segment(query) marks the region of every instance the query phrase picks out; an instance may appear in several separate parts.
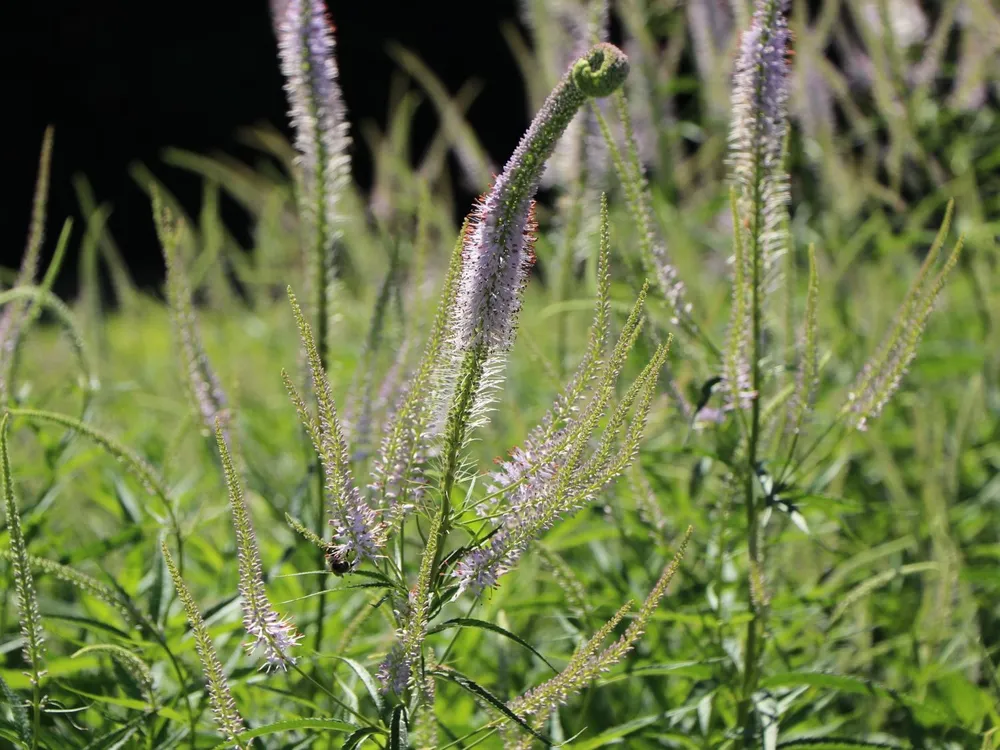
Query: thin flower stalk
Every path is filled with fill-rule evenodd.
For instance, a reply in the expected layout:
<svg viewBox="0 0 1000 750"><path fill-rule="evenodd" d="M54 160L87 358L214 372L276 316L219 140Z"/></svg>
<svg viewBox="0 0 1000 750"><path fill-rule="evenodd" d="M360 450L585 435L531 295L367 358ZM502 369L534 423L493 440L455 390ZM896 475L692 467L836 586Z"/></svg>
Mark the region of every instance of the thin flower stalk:
<svg viewBox="0 0 1000 750"><path fill-rule="evenodd" d="M807 415L812 406L818 381L818 314L819 280L814 246L809 246L809 271L805 318L802 329L795 388L785 420L786 430L791 435L791 446L789 450L789 461L794 456L794 452Z"/></svg>
<svg viewBox="0 0 1000 750"><path fill-rule="evenodd" d="M15 288L32 284L37 276L41 250L44 240L47 203L49 191L51 160L53 144L53 130L50 126L45 132L43 139L26 246L15 283ZM0 318L0 404L5 404L9 401L13 365L22 327L25 323L26 302L16 301L5 306Z"/></svg>
<svg viewBox="0 0 1000 750"><path fill-rule="evenodd" d="M182 353L182 366L193 402L207 435L214 432L216 423L221 422L224 427L228 427L230 416L228 401L219 379L204 349L193 305L191 288L185 271L180 251L181 240L185 228L164 203L155 191L153 197L154 215L165 262L167 295L174 332Z"/></svg>
<svg viewBox="0 0 1000 750"><path fill-rule="evenodd" d="M377 511L371 507L359 490L354 479L347 447L343 435L329 381L321 360L316 341L294 294L289 289L288 293L311 373L313 390L318 406L317 417L312 415L288 374L282 373L285 384L321 461L325 482L325 491L339 554L354 565L376 556L386 542L386 526L379 520Z"/></svg>
<svg viewBox="0 0 1000 750"><path fill-rule="evenodd" d="M16 596L21 633L24 641L22 648L23 657L29 669L28 674L33 692L32 700L33 718L32 747L37 747L42 707L41 680L45 673L42 667L45 651L44 633L27 549L20 521L20 515L15 498L9 458L8 435L9 413L5 412L0 419L0 484L2 488Z"/></svg>
<svg viewBox="0 0 1000 750"><path fill-rule="evenodd" d="M245 729L245 725L233 698L223 666L215 650L207 627L195 601L183 580L164 540L161 547L166 565L184 609L194 637L196 648L207 683L209 698L216 724L227 741L244 750L250 744L238 738Z"/></svg>
<svg viewBox="0 0 1000 750"><path fill-rule="evenodd" d="M295 137L300 184L299 207L308 232L306 243L312 289L312 301L320 350L325 365L330 306L332 293L337 229L340 220L342 196L350 181L349 126L339 84L333 30L323 0L287 0L274 17L278 39L280 59Z"/></svg>
<svg viewBox="0 0 1000 750"><path fill-rule="evenodd" d="M434 518L428 531L428 543L421 558L416 585L409 592L405 604L395 611L400 624L396 644L381 664L378 674L384 691L403 695L408 686L424 686L424 676L421 672L422 649L427 633L429 605L432 588L432 572L436 555L442 517L439 512Z"/></svg>
<svg viewBox="0 0 1000 750"><path fill-rule="evenodd" d="M267 671L274 669L286 670L289 664L295 664L295 658L289 655L289 651L297 645L302 636L298 634L292 622L275 610L266 592L259 549L248 506L227 442L221 420L216 423L216 438L225 477L236 536L239 574L239 586L244 628L251 640L244 645L248 653L253 653L259 648L263 650L264 662L261 668Z"/></svg>
<svg viewBox="0 0 1000 750"><path fill-rule="evenodd" d="M368 457L378 407L376 401L380 393L385 393L383 401L389 397L388 392L399 385L400 371L405 365L406 355L406 341L402 344L393 360L393 364L381 383L377 380L377 372L386 336L387 313L394 295L399 291L400 277L398 252L390 256L390 267L380 287L371 317L369 328L348 393L343 417L344 427L352 446L355 460L360 461Z"/></svg>
<svg viewBox="0 0 1000 750"><path fill-rule="evenodd" d="M750 280L747 276L748 264L746 258L746 249L742 232L736 231L734 235L734 246L732 299L723 364L723 384L726 395L726 409L748 410L756 398L756 392L753 380L753 366L751 362L751 345L753 341L753 326L751 308ZM738 226L739 216L735 189L730 190L730 201L733 214L734 226Z"/></svg>

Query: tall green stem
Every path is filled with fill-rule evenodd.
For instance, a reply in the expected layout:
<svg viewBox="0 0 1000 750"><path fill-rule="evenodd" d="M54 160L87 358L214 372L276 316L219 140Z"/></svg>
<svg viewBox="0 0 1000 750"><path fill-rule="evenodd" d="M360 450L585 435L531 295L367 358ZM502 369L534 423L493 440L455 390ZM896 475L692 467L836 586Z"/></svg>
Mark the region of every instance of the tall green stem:
<svg viewBox="0 0 1000 750"><path fill-rule="evenodd" d="M328 233L330 229L326 219L325 203L327 199L322 171L317 170L314 187L316 198L315 214L317 223L313 259L316 289L315 294L316 334L320 361L325 372L329 372L328 325L329 321L328 298L332 268L328 260ZM324 633L326 601L326 575L319 575L317 581L316 629L313 649L320 651ZM315 465L316 477L316 534L324 539L325 507L323 468L320 458L317 454ZM326 570L325 550L317 548L317 563L320 570ZM322 139L318 139L317 143L321 165L325 163L326 154Z"/></svg>
<svg viewBox="0 0 1000 750"><path fill-rule="evenodd" d="M761 156L758 152L756 160L758 173L753 184L753 212L750 237L752 346L751 351L752 383L753 396L745 482L745 496L748 542L749 580L749 602L751 618L747 625L747 634L743 670L743 682L738 710L738 722L742 730L742 741L745 748L753 747L753 734L750 720L752 696L756 690L759 677L758 669L761 633L761 609L755 601L754 589L760 569L759 526L755 490L755 481L761 417L760 405L762 340L761 307L762 258L761 237L764 226L761 165Z"/></svg>
<svg viewBox="0 0 1000 750"><path fill-rule="evenodd" d="M485 344L480 344L466 354L463 362L455 395L448 416L445 433L445 455L443 465L441 509L441 521L437 531L437 544L432 569L431 582L437 581L444 550L444 541L450 529L451 507L451 493L453 489L462 449L466 439L469 419L483 375L483 368L487 355L487 350Z"/></svg>

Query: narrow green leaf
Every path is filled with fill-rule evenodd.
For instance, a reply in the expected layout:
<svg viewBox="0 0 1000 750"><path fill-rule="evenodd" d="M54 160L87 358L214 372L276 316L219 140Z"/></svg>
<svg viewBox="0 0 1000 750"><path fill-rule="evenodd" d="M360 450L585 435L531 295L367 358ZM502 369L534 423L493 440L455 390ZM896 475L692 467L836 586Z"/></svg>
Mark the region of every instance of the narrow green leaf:
<svg viewBox="0 0 1000 750"><path fill-rule="evenodd" d="M548 748L554 744L547 738L536 731L522 718L515 713L499 698L466 676L452 670L430 670L431 674L453 682L477 697L489 704L506 717L516 723L523 729L540 741Z"/></svg>
<svg viewBox="0 0 1000 750"><path fill-rule="evenodd" d="M405 750L409 747L408 738L408 720L405 706L401 704L394 707L390 725L389 750Z"/></svg>
<svg viewBox="0 0 1000 750"><path fill-rule="evenodd" d="M381 730L375 727L366 727L357 730L348 737L345 741L342 750L354 750L362 745L365 740L377 734L381 733Z"/></svg>
<svg viewBox="0 0 1000 750"><path fill-rule="evenodd" d="M357 675L364 685L376 708L380 715L383 708L383 699L377 683L367 668L355 660L346 657L336 656L336 658L346 663Z"/></svg>
<svg viewBox="0 0 1000 750"><path fill-rule="evenodd" d="M319 729L332 732L350 732L356 728L355 726L339 720L314 718L280 721L243 732L236 736L235 740L241 743L259 737L282 732L304 729ZM225 742L215 746L214 750L223 750L236 746L238 742Z"/></svg>
<svg viewBox="0 0 1000 750"><path fill-rule="evenodd" d="M28 715L23 702L1 677L0 679L0 694L3 698L5 703L10 707L14 727L17 733L17 738L27 747L30 743L32 733Z"/></svg>
<svg viewBox="0 0 1000 750"><path fill-rule="evenodd" d="M824 738L803 738L777 744L777 750L794 750L800 748L811 750L857 750L867 748L889 748L897 750L906 746L902 744L894 744L861 740Z"/></svg>
<svg viewBox="0 0 1000 750"><path fill-rule="evenodd" d="M465 627L476 628L491 631L512 640L531 652L555 672L559 672L543 655L527 642L515 634L495 624L474 618L455 618L442 622L427 631L428 636L452 627Z"/></svg>
<svg viewBox="0 0 1000 750"><path fill-rule="evenodd" d="M658 722L661 718L657 715L652 715L630 721L608 730L588 740L581 742L574 742L572 746L573 750L593 750L613 744L622 744L616 741Z"/></svg>

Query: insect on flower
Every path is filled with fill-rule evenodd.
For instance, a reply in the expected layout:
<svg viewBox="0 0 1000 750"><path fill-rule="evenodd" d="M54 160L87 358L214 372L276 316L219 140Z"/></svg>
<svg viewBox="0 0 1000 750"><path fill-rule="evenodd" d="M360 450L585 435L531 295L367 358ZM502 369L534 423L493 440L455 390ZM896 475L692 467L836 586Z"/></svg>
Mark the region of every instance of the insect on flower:
<svg viewBox="0 0 1000 750"><path fill-rule="evenodd" d="M345 552L339 545L329 544L325 550L325 558L327 566L331 572L338 576L342 576L351 571L353 567L352 563L347 560Z"/></svg>

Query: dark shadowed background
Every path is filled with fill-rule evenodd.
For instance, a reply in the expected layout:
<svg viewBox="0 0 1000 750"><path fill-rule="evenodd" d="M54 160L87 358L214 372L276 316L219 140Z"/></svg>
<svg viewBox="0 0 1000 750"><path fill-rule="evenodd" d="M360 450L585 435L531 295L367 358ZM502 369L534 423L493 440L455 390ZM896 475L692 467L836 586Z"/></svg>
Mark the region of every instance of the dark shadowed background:
<svg viewBox="0 0 1000 750"><path fill-rule="evenodd" d="M3 185L6 191L0 212L0 266L16 267L24 246L41 137L47 124L56 126L47 249L50 254L56 233L67 215L76 218L74 249L78 244L83 222L71 180L76 173L87 175L98 201L114 205L110 226L140 286L156 285L163 271L146 197L129 174L129 164L142 161L189 207L199 205L200 179L162 163L160 156L170 146L205 152L247 153L235 138L238 128L267 121L288 133L285 101L267 0L184 0L154 5L127 0L65 0L61 2L4 3L0 15L0 55L3 72ZM386 48L393 40L416 52L454 93L471 77L486 84L468 116L494 160L501 163L516 143L527 121L521 79L501 32L501 23L517 18L514 0L409 2L378 0L327 0L336 28L342 87L355 134L354 165L356 179L364 186L370 182L370 159L356 127L367 118L384 125L391 77L396 67ZM430 104L424 102L415 125L415 147L427 143L437 123ZM239 240L249 241L244 219L233 206L224 206L225 218ZM75 259L72 252L57 291L73 294Z"/></svg>

